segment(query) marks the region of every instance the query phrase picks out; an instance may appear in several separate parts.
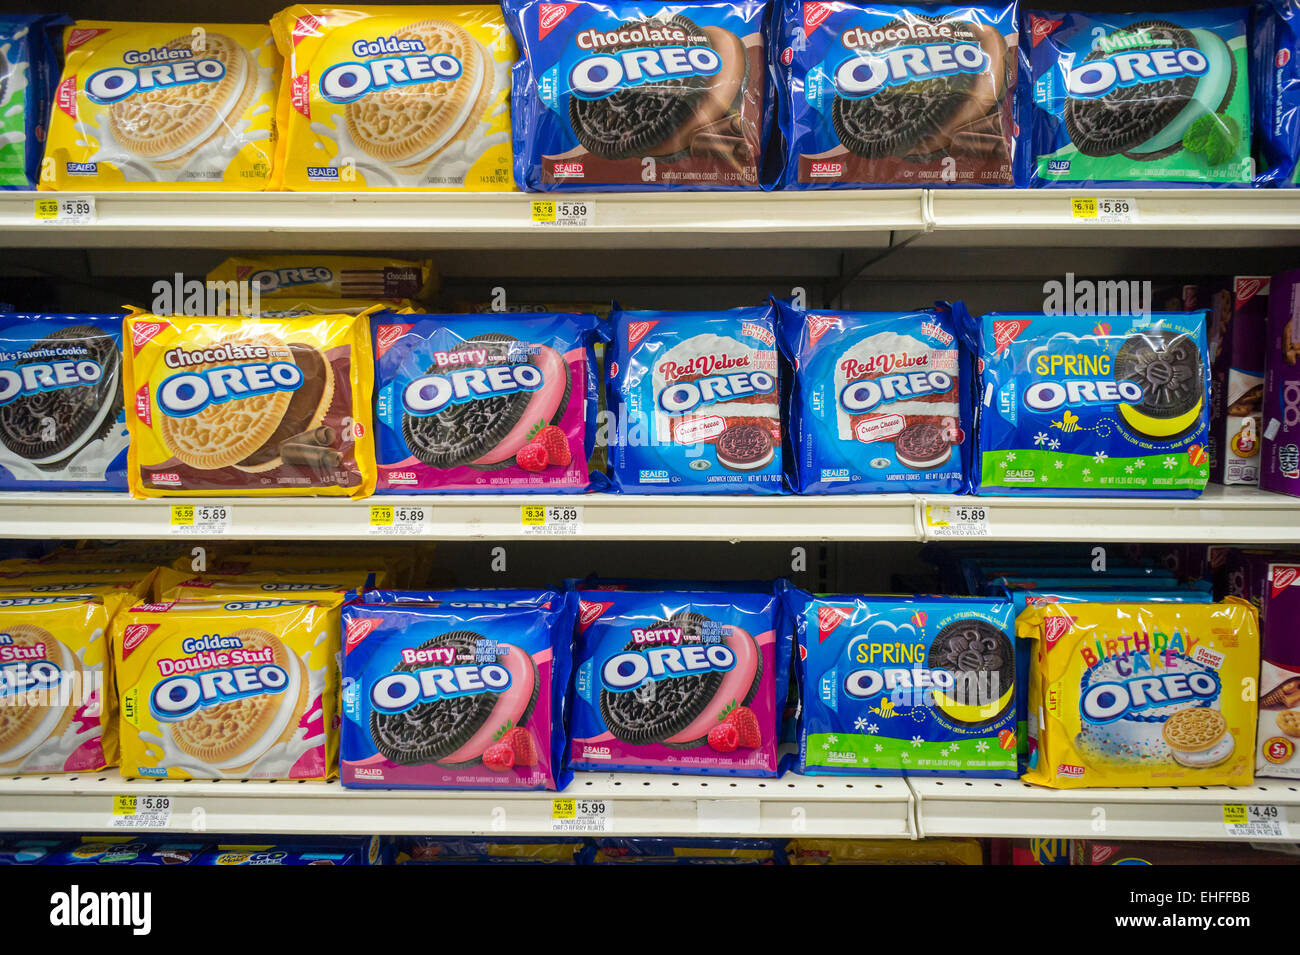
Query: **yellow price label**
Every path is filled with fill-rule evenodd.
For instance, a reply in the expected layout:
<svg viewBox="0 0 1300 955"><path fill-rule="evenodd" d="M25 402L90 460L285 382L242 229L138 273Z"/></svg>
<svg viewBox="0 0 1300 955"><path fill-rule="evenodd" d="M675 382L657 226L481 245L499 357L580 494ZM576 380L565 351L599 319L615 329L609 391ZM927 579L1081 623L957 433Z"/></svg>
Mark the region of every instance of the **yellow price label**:
<svg viewBox="0 0 1300 955"><path fill-rule="evenodd" d="M574 799L558 798L553 798L552 803L552 819L576 819L576 807Z"/></svg>
<svg viewBox="0 0 1300 955"><path fill-rule="evenodd" d="M370 505L370 517L369 522L371 526L392 526L394 522L393 505Z"/></svg>
<svg viewBox="0 0 1300 955"><path fill-rule="evenodd" d="M1076 198L1072 200L1072 216L1075 218L1097 218L1098 212L1097 198Z"/></svg>
<svg viewBox="0 0 1300 955"><path fill-rule="evenodd" d="M195 509L193 504L175 504L171 506L170 515L170 524L173 526L193 526L195 519Z"/></svg>
<svg viewBox="0 0 1300 955"><path fill-rule="evenodd" d="M59 201L56 199L39 199L35 201L35 219L40 220L53 220L58 218L59 214Z"/></svg>
<svg viewBox="0 0 1300 955"><path fill-rule="evenodd" d="M926 505L926 524L930 527L946 527L950 526L948 520L940 519L937 515L942 514L946 517L948 513L947 506L941 506L942 510L935 506Z"/></svg>
<svg viewBox="0 0 1300 955"><path fill-rule="evenodd" d="M1247 808L1245 804L1223 804L1223 820L1225 825L1246 825L1249 821L1247 815Z"/></svg>
<svg viewBox="0 0 1300 955"><path fill-rule="evenodd" d="M556 204L554 200L531 200L531 221L536 222L556 222Z"/></svg>
<svg viewBox="0 0 1300 955"><path fill-rule="evenodd" d="M137 796L117 795L114 798L113 815L135 815L137 806Z"/></svg>
<svg viewBox="0 0 1300 955"><path fill-rule="evenodd" d="M546 520L546 509L544 505L523 505L521 509L521 524L524 526L545 526Z"/></svg>

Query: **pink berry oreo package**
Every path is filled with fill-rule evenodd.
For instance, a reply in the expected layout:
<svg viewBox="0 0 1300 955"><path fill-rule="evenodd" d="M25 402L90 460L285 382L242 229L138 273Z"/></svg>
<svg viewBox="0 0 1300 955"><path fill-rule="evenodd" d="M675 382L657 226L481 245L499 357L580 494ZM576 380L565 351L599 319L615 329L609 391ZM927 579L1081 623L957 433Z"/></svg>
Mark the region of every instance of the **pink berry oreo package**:
<svg viewBox="0 0 1300 955"><path fill-rule="evenodd" d="M588 460L594 444L597 398L597 373L593 346L600 334L598 318L588 314L539 313L526 315L422 315L379 312L372 319L376 364L376 443L378 466L377 493L468 492L582 492L589 488Z"/></svg>
<svg viewBox="0 0 1300 955"><path fill-rule="evenodd" d="M751 776L778 776L778 722L786 697L792 632L773 593L582 591L578 611L569 757L573 769Z"/></svg>

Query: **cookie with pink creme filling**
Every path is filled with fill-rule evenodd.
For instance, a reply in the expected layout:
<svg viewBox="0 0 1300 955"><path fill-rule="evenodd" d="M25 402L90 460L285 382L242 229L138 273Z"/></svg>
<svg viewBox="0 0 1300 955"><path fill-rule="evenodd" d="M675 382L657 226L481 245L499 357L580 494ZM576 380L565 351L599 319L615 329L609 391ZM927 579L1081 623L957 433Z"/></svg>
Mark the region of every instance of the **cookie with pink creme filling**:
<svg viewBox="0 0 1300 955"><path fill-rule="evenodd" d="M733 625L722 639L735 655L735 665L723 674L723 679L703 711L682 730L664 740L663 745L675 748L692 748L705 744L709 731L720 721L727 711L737 706L748 705L756 694L761 681L763 662L758 640L742 629ZM772 633L761 634L759 639L771 639Z"/></svg>
<svg viewBox="0 0 1300 955"><path fill-rule="evenodd" d="M537 354L531 358L531 363L542 371L544 380L542 386L530 394L528 401L506 435L489 451L470 464L474 467L482 468L510 461L546 425L558 422L562 415L570 390L570 376L568 363L563 356L548 346L540 346Z"/></svg>
<svg viewBox="0 0 1300 955"><path fill-rule="evenodd" d="M524 724L531 715L537 699L538 687L538 675L536 665L532 657L519 648L509 644L499 644L497 662L506 667L511 677L511 683L504 693L496 694L493 707L465 744L437 762L446 768L457 768L478 763L486 749L501 738L510 729ZM540 752L545 746L538 746Z"/></svg>

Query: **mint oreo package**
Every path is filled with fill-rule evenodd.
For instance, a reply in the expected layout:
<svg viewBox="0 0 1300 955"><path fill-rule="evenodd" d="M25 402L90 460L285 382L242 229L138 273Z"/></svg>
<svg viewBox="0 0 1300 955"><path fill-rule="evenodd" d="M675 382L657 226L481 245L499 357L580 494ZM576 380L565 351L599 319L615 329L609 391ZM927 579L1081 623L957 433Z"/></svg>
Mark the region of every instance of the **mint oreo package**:
<svg viewBox="0 0 1300 955"><path fill-rule="evenodd" d="M51 107L60 72L60 27L72 21L67 15L9 15L0 17L0 190L22 190L34 188L38 182Z"/></svg>
<svg viewBox="0 0 1300 955"><path fill-rule="evenodd" d="M1022 24L1022 43L1028 51L1032 78L1031 185L1068 188L1083 185L1250 186L1254 176L1248 42L1249 9L1242 7L1147 14L1028 12Z"/></svg>

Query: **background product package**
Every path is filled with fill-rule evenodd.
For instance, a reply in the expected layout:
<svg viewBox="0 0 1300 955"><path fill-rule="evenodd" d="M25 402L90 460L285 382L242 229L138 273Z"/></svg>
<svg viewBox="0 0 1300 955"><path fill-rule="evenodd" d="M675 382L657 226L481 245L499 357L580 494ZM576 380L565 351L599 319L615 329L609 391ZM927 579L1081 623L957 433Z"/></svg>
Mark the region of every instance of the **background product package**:
<svg viewBox="0 0 1300 955"><path fill-rule="evenodd" d="M1260 487L1266 490L1300 496L1300 368L1297 364L1300 359L1300 269L1273 276L1270 285L1265 370Z"/></svg>
<svg viewBox="0 0 1300 955"><path fill-rule="evenodd" d="M413 316L384 312L372 317L376 362L376 446L380 493L418 493L428 491L514 491L579 492L589 488L588 459L594 446L598 383L593 345L600 324L594 315L562 314Z"/></svg>
<svg viewBox="0 0 1300 955"><path fill-rule="evenodd" d="M61 15L0 16L0 189L23 190L36 187L47 136L51 105L59 74L59 53L61 49L61 27L71 19Z"/></svg>
<svg viewBox="0 0 1300 955"><path fill-rule="evenodd" d="M118 762L118 733L108 633L111 614L104 599L77 594L32 594L25 596L8 595L0 600L0 735L0 772L31 774L95 771Z"/></svg>
<svg viewBox="0 0 1300 955"><path fill-rule="evenodd" d="M799 643L798 664L803 705L799 735L799 772L818 775L963 775L1013 778L1016 774L1015 655L1012 608L1010 601L930 597L831 596L816 598L794 589L787 591Z"/></svg>
<svg viewBox="0 0 1300 955"><path fill-rule="evenodd" d="M1231 597L1223 603L1104 604L1094 603L1054 604L1028 608L1017 620L1017 633L1037 642L1030 678L1030 731L1037 743L1036 760L1024 779L1054 788L1246 785L1253 779L1256 705L1242 698L1243 680L1254 679L1259 670L1259 633L1255 609L1245 602Z"/></svg>
<svg viewBox="0 0 1300 955"><path fill-rule="evenodd" d="M126 373L132 406L126 418L131 433L128 478L137 497L221 495L291 495L364 496L373 490L375 479L371 408L373 373L368 318L336 315L274 320L163 317L139 313L127 319Z"/></svg>
<svg viewBox="0 0 1300 955"><path fill-rule="evenodd" d="M794 459L790 466L792 488L801 493L962 492L973 449L970 352L949 309L937 309L906 313L798 311L778 302L780 347L793 368L789 399L789 418Z"/></svg>
<svg viewBox="0 0 1300 955"><path fill-rule="evenodd" d="M1295 186L1300 180L1300 37L1300 10L1292 0L1261 0L1255 4L1252 26L1251 92L1260 164L1255 183L1280 187Z"/></svg>
<svg viewBox="0 0 1300 955"><path fill-rule="evenodd" d="M336 772L339 629L338 597L326 601L250 600L141 604L114 618L113 647L119 697L123 776L130 777L272 779L329 779Z"/></svg>
<svg viewBox="0 0 1300 955"><path fill-rule="evenodd" d="M1085 184L1127 184L1198 186L1249 185L1252 181L1250 84L1247 51L1249 10L1243 7L1146 14L1027 12L1022 27L1032 69L1032 185L1070 187Z"/></svg>
<svg viewBox="0 0 1300 955"><path fill-rule="evenodd" d="M271 20L277 44L285 59L283 93L278 108L276 187L292 190L432 190L511 191L509 74L516 50L497 5L371 6L342 7L299 3L280 12Z"/></svg>
<svg viewBox="0 0 1300 955"><path fill-rule="evenodd" d="M0 314L0 490L103 489L126 490L127 427L124 416L121 351L123 315L5 314Z"/></svg>
<svg viewBox="0 0 1300 955"><path fill-rule="evenodd" d="M578 609L570 751L572 768L596 771L644 771L775 777L778 770L778 723L786 692L790 661L790 630L774 593L585 591Z"/></svg>
<svg viewBox="0 0 1300 955"><path fill-rule="evenodd" d="M1256 775L1300 779L1300 760L1295 753L1300 742L1300 634L1295 623L1300 619L1300 562L1269 561L1263 593L1263 608L1260 613L1261 643L1261 675L1259 689L1258 753L1255 765Z"/></svg>
<svg viewBox="0 0 1300 955"><path fill-rule="evenodd" d="M1205 312L1095 317L992 313L981 317L979 436L979 486L981 493L1054 494L1113 496L1195 497L1201 493L1208 478L1209 365L1206 344Z"/></svg>
<svg viewBox="0 0 1300 955"><path fill-rule="evenodd" d="M82 189L264 190L270 178L275 137L274 110L281 65L267 25L78 21L64 31L64 73L56 91L45 158L53 163L41 175L41 188Z"/></svg>
<svg viewBox="0 0 1300 955"><path fill-rule="evenodd" d="M563 768L565 700L571 669L571 647L576 597L543 591L530 606L513 600L511 592L482 591L480 601L445 601L426 593L426 602L374 603L376 594L344 607L342 782L347 787L399 787L537 789L562 789L567 781Z"/></svg>
<svg viewBox="0 0 1300 955"><path fill-rule="evenodd" d="M1238 276L1233 279L1233 305L1210 344L1211 368L1211 430L1208 442L1211 481L1227 485L1258 485L1262 429L1262 411L1269 286L1269 276ZM1211 312L1212 322L1217 313Z"/></svg>
<svg viewBox="0 0 1300 955"><path fill-rule="evenodd" d="M1027 167L1015 133L1028 70L1022 70L1016 3L969 7L784 0L778 4L774 70L779 79L780 127L788 149L783 183L789 188L888 186L934 187L1026 184Z"/></svg>
<svg viewBox="0 0 1300 955"><path fill-rule="evenodd" d="M708 312L615 311L611 317L613 339L608 349L608 406L616 416L609 455L611 478L617 490L636 493L779 493L782 489L782 435L774 308L765 306Z"/></svg>
<svg viewBox="0 0 1300 955"><path fill-rule="evenodd" d="M425 297L437 293L439 279L430 259L417 260L370 256L295 253L282 255L244 255L227 258L206 275L207 282L250 282L258 291L261 300L274 300L273 304L335 300L383 301Z"/></svg>
<svg viewBox="0 0 1300 955"><path fill-rule="evenodd" d="M771 121L765 46L767 5L759 0L661 5L643 0L588 0L559 4L533 0L508 0L502 6L522 53L513 73L513 137L516 180L527 190L757 189L762 148Z"/></svg>

